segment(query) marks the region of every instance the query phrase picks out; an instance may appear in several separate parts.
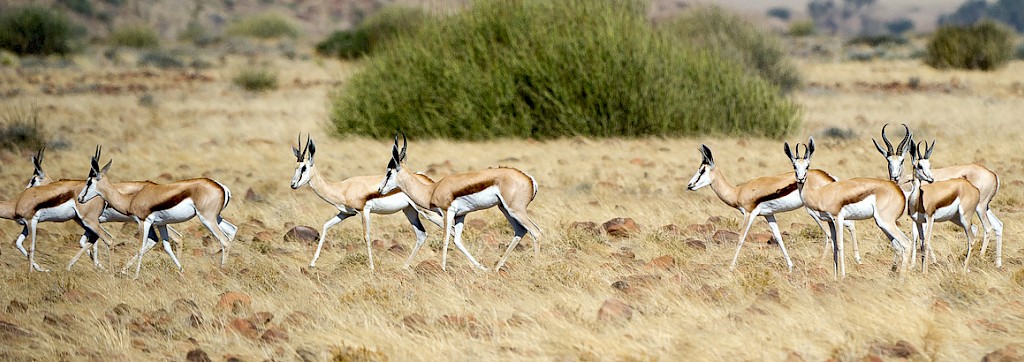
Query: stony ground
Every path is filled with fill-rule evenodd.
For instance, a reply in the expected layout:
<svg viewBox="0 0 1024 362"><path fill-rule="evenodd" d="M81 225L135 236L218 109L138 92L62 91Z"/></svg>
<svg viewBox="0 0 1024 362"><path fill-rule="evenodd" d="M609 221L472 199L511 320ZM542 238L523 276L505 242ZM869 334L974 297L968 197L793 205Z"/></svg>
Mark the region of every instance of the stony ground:
<svg viewBox="0 0 1024 362"><path fill-rule="evenodd" d="M995 268L992 252L973 260L971 274L960 271L965 244L951 225L938 226L935 247L940 262L926 274L911 269L902 283L890 270L891 250L870 221L857 224L864 264L848 263L849 278L835 282L827 259L822 259L822 236L803 212L778 216L796 267L787 273L777 245L767 242L765 223L756 223L753 240L742 250L737 271L729 271L740 214L722 204L709 189L684 190L699 162L696 146L706 142L730 182L791 171L778 140L728 138L461 142L411 140L408 165L436 177L500 164L519 168L535 176L541 188L530 210L545 233L536 256L528 239L501 273L474 272L461 254L450 257L448 271L440 271L440 231L429 225L430 241L409 270L400 269L414 238L402 215L375 217L372 228L376 272L369 272L358 220L348 220L331 231L317 269L307 269L315 243L284 236L294 225L318 228L335 212L308 189L288 188L295 164L289 148L299 133L311 133L318 143L318 166L328 179L382 173L388 160L388 140L338 138L328 135L325 96L358 66L327 61L264 60L279 72L280 88L266 93L247 93L229 81L245 61L229 57L202 72L112 66L96 56L79 59L77 67L0 68L0 110L37 108L43 129L56 140L43 165L56 178L84 178L92 148L99 143L113 160L111 179L168 181L201 176L212 177L231 187L236 197L223 215L241 227L227 267L217 269L216 247L196 220L181 225L184 274L178 275L162 251L148 253L138 281L115 272L138 248L135 225L109 225L118 241L107 271L97 271L86 261L65 272L62 268L75 250L80 230L72 225L42 225L38 245L39 259L52 273L29 273L25 259L9 245L0 249L0 360L203 360L384 360L556 359L561 360L858 360L862 359L977 360L986 355L1024 353L1019 343L1024 332L1024 264L1019 217L1024 198L1017 118L1024 102L1024 64L1017 62L996 73L936 72L912 62L802 64L809 85L794 96L805 108L805 125L789 142L815 135L820 143L813 163L841 177L885 177L885 165L869 141L885 122L908 122L920 139L938 139L934 165L979 162L1000 173L1003 187L992 206L1006 226L1003 269ZM472 254L493 266L512 234L498 210L472 213L465 235ZM4 153L0 181L7 199L16 195L31 173L26 153ZM0 225L0 239L13 240L21 228L10 221Z"/></svg>

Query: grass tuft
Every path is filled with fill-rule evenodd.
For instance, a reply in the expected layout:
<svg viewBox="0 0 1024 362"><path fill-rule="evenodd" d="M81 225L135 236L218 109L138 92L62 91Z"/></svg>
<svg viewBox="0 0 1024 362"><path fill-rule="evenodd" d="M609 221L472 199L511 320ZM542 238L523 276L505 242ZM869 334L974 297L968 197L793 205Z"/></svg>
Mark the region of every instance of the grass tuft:
<svg viewBox="0 0 1024 362"><path fill-rule="evenodd" d="M247 68L242 70L233 78L233 82L248 91L257 92L275 89L277 88L277 74L267 69Z"/></svg>
<svg viewBox="0 0 1024 362"><path fill-rule="evenodd" d="M290 20L279 14L268 13L249 16L232 23L227 27L226 32L229 35L264 39L295 38L299 35L299 31L296 25Z"/></svg>

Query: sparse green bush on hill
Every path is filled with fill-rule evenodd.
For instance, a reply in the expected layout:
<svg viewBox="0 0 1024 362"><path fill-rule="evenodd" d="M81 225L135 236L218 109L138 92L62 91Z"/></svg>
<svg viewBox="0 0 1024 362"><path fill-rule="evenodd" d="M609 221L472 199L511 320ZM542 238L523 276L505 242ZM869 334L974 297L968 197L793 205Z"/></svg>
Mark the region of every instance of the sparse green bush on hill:
<svg viewBox="0 0 1024 362"><path fill-rule="evenodd" d="M6 9L0 15L0 48L9 50L19 55L32 54L40 55L65 54L71 52L71 43L75 35L75 27L67 17L62 14L40 6L27 6L23 7Z"/></svg>
<svg viewBox="0 0 1024 362"><path fill-rule="evenodd" d="M258 92L277 88L277 75L273 72L266 69L246 68L237 73L233 80L234 83L249 91Z"/></svg>
<svg viewBox="0 0 1024 362"><path fill-rule="evenodd" d="M476 140L503 137L547 139L578 135L594 137L679 136L718 134L782 137L797 126L797 106L780 95L778 88L759 77L749 76L741 65L708 51L698 49L654 29L645 17L646 7L642 1L582 0L542 0L510 1L482 0L461 12L426 24L412 35L400 37L368 60L365 68L331 96L331 117L338 133L390 138L398 128L415 137L435 137Z"/></svg>
<svg viewBox="0 0 1024 362"><path fill-rule="evenodd" d="M994 70L1002 66L1012 58L1014 50L1013 42L1014 34L1012 30L1001 24L990 21L984 21L974 25L966 27L944 26L935 32L927 45L927 54L925 58L925 63L939 69L951 68L989 70Z"/></svg>
<svg viewBox="0 0 1024 362"><path fill-rule="evenodd" d="M798 20L790 23L787 33L788 35L796 37L803 37L813 35L815 32L815 23L811 20Z"/></svg>
<svg viewBox="0 0 1024 362"><path fill-rule="evenodd" d="M156 31L150 26L143 24L130 24L119 27L112 32L109 40L114 45L138 49L153 48L159 47L160 39Z"/></svg>
<svg viewBox="0 0 1024 362"><path fill-rule="evenodd" d="M762 77L778 87L784 93L788 93L800 84L799 73L787 57L780 40L771 34L759 29L736 15L729 13L720 7L709 6L694 8L666 25L663 31L680 37L677 41L689 43L703 49L710 49L721 56L742 64L752 74Z"/></svg>
<svg viewBox="0 0 1024 362"><path fill-rule="evenodd" d="M249 16L234 22L228 25L226 32L228 35L248 37L263 39L290 38L294 38L299 35L299 31L295 24L290 20L279 14L267 13Z"/></svg>
<svg viewBox="0 0 1024 362"><path fill-rule="evenodd" d="M412 34L429 16L423 9L398 6L390 6L375 13L358 26L352 29L334 32L326 39L316 45L316 50L320 55L333 56L345 59L352 59L360 57L371 52L375 49L382 47L388 41L396 36Z"/></svg>
<svg viewBox="0 0 1024 362"><path fill-rule="evenodd" d="M45 138L42 130L39 124L39 114L38 109L32 108L27 110L18 108L10 108L5 110L0 119L2 119L2 127L0 127L0 148L14 151L27 149L32 150L38 149L45 145Z"/></svg>

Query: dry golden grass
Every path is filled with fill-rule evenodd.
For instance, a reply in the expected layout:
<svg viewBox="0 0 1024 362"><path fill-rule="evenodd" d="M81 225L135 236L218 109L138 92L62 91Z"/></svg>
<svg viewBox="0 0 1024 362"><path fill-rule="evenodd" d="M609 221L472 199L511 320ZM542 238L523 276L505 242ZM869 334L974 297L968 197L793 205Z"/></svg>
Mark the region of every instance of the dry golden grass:
<svg viewBox="0 0 1024 362"><path fill-rule="evenodd" d="M720 214L733 231L740 215L719 202L710 190L684 190L699 161L696 146L706 142L731 182L791 170L778 141L743 139L499 141L482 143L412 140L408 165L419 170L450 160L456 172L501 164L517 167L535 176L542 187L530 210L546 234L537 257L528 245L510 258L508 273L474 273L460 254L452 256L448 274L430 274L426 268L399 269L408 251L389 252L392 243L410 247L414 238L402 215L374 217L376 273L369 273L358 220L348 220L332 230L317 269L306 270L314 245L282 241L286 222L319 228L335 211L306 188L292 191L288 186L295 164L289 148L298 133L310 132L318 141L318 164L328 179L382 172L388 160L389 141L326 136L326 92L354 70L350 64L273 60L282 86L264 94L249 94L229 82L244 60L229 58L226 66L203 72L210 80L191 80L175 70L140 76L138 70L86 65L83 70L0 70L0 86L21 91L16 97L0 99L0 109L27 104L40 107L47 132L71 143L70 149L49 152L44 165L53 177L83 178L93 146L100 143L114 163L109 176L116 180L212 177L231 187L235 197L223 215L241 227L227 267L219 270L199 222L182 223L184 275L175 274L168 257L157 249L147 255L140 280L94 270L86 260L69 272L61 269L77 248L78 227L44 224L38 247L40 262L54 272L29 274L26 261L5 242L0 257L0 360L180 360L197 346L219 361L235 355L243 360L298 360L302 355L317 360L492 360L496 359L593 360L781 360L786 358L855 360L872 353L890 359L901 353L896 342L913 346L915 360L975 360L1024 336L1024 250L1019 244L1022 202L1018 112L1023 108L1021 62L995 73L937 72L911 62L801 65L809 81L841 87L811 87L794 95L805 108L805 125L795 143L832 126L854 129L858 136L846 142L822 138L813 163L841 177L885 176L885 166L869 140L885 122L907 122L921 139L938 138L935 166L978 161L1000 173L1003 186L993 205L1006 226L1003 269L995 269L992 252L973 260L972 273L961 272L963 241L952 227L939 226L934 244L940 263L926 275L913 269L901 283L890 270L892 251L871 222L858 223L864 265L851 266L846 281L835 282L817 231L792 228L791 223L811 224L804 212L779 215L796 268L788 274L777 246L747 244L735 272L727 271L734 247L686 231L686 226ZM225 328L237 316L215 309L220 293L242 291L252 297L252 309L240 311L239 318L269 310L271 324L287 330L287 341L263 342ZM498 211L488 210L468 217L484 223L466 228L467 247L484 263L493 266L512 233ZM572 221L602 221L621 216L634 218L643 231L625 240L570 230ZM42 88L89 84L146 84L155 106L141 106L139 92L44 95ZM3 197L14 197L31 173L27 155L3 154ZM874 83L905 82L915 75L925 84L957 81L949 94L940 90L895 92L854 86L859 81ZM114 268L119 268L138 247L134 226L108 226L122 244L113 249ZM631 320L598 321L598 308L611 297L633 307ZM428 226L430 241L415 261L440 260L438 227ZM643 266L662 254L674 257L678 266L662 271ZM0 239L12 241L21 228L5 220ZM707 251L686 246L689 237L707 242ZM659 230L667 223L680 226L681 236ZM250 188L265 201L245 200ZM631 286L625 292L611 286L620 280ZM270 240L258 240L257 232L270 233ZM195 327L188 318L202 316ZM754 231L768 230L759 221Z"/></svg>

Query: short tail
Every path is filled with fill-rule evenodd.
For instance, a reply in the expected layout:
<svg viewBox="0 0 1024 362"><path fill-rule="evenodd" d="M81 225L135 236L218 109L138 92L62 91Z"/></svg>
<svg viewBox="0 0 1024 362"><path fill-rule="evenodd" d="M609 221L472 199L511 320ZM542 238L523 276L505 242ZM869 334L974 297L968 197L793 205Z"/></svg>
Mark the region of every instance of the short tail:
<svg viewBox="0 0 1024 362"><path fill-rule="evenodd" d="M225 210L228 205L230 201L231 197L231 192L229 188L223 184L215 180L212 180L223 189L224 193L224 201L222 207L222 211L224 208Z"/></svg>
<svg viewBox="0 0 1024 362"><path fill-rule="evenodd" d="M527 173L523 172L531 181L533 189L533 195L531 199L536 197L539 188L537 183L533 176L532 176Z"/></svg>

